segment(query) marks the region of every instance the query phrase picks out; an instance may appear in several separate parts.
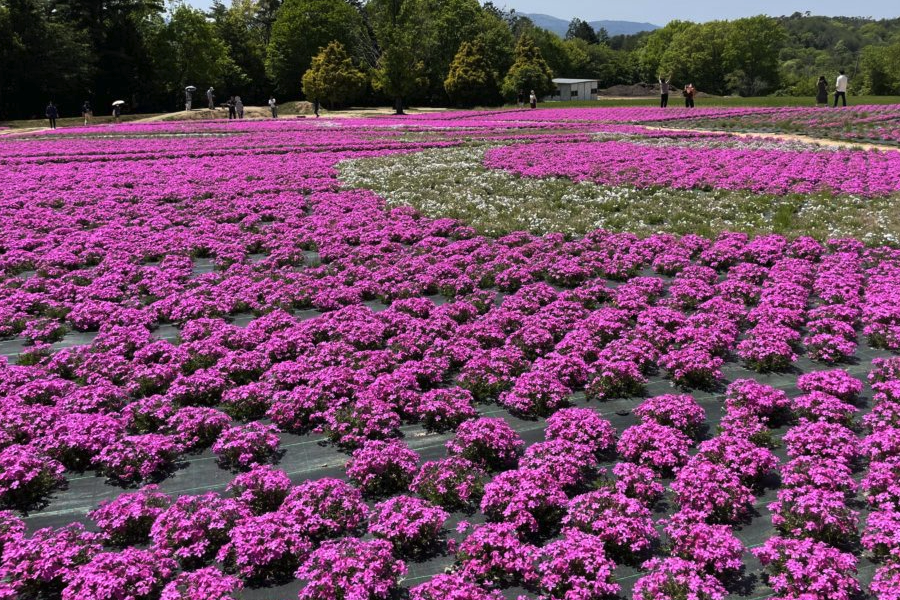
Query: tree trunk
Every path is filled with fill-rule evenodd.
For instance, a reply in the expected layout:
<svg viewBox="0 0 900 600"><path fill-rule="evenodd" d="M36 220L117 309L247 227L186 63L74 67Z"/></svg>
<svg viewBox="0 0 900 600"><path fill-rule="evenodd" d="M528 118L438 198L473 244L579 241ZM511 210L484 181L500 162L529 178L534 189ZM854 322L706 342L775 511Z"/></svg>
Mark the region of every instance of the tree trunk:
<svg viewBox="0 0 900 600"><path fill-rule="evenodd" d="M403 102L402 97L397 96L395 100L395 114L398 115L403 115L405 114L403 108Z"/></svg>

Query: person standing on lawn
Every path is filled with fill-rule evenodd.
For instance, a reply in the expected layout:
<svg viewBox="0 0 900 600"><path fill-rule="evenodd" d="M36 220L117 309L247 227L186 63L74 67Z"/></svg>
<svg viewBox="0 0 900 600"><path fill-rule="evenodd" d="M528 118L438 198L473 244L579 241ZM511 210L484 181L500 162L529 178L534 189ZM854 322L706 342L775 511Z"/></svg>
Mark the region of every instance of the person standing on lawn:
<svg viewBox="0 0 900 600"><path fill-rule="evenodd" d="M275 99L274 96L271 96L268 102L268 104L270 108L272 116L272 118L277 118L277 104Z"/></svg>
<svg viewBox="0 0 900 600"><path fill-rule="evenodd" d="M58 110L52 101L50 101L45 111L45 114L49 121L50 127L52 129L56 129L56 123L58 116Z"/></svg>
<svg viewBox="0 0 900 600"><path fill-rule="evenodd" d="M115 104L113 107L112 115L113 115L115 124L119 124L120 123L120 119L122 106L121 104Z"/></svg>
<svg viewBox="0 0 900 600"><path fill-rule="evenodd" d="M817 89L816 98L816 106L826 106L827 108L828 100L827 83L824 75L821 75L818 80L816 85Z"/></svg>
<svg viewBox="0 0 900 600"><path fill-rule="evenodd" d="M840 69L836 82L833 107L837 108L839 96L842 101L843 108L847 106L846 94L848 83L848 79L843 69Z"/></svg>
<svg viewBox="0 0 900 600"><path fill-rule="evenodd" d="M666 108L668 103L670 87L670 82L671 76L665 80L659 75L660 93L660 108Z"/></svg>
<svg viewBox="0 0 900 600"><path fill-rule="evenodd" d="M214 89L211 85L206 94L208 102L208 108L213 111L215 107L214 100L215 98L214 93Z"/></svg>
<svg viewBox="0 0 900 600"><path fill-rule="evenodd" d="M234 102L235 109L236 113L238 119L243 119L244 113L244 106L240 97L241 96L236 96Z"/></svg>
<svg viewBox="0 0 900 600"><path fill-rule="evenodd" d="M536 109L537 105L537 98L535 93L534 90L531 90L529 98L530 109Z"/></svg>
<svg viewBox="0 0 900 600"><path fill-rule="evenodd" d="M89 124L93 115L89 100L85 100L82 107L83 125L86 126Z"/></svg>
<svg viewBox="0 0 900 600"><path fill-rule="evenodd" d="M236 113L235 96L230 96L226 104L228 111L228 119L231 120L236 118Z"/></svg>
<svg viewBox="0 0 900 600"><path fill-rule="evenodd" d="M685 108L694 108L694 97L696 93L696 90L692 83L689 83L684 89L683 93L685 100Z"/></svg>

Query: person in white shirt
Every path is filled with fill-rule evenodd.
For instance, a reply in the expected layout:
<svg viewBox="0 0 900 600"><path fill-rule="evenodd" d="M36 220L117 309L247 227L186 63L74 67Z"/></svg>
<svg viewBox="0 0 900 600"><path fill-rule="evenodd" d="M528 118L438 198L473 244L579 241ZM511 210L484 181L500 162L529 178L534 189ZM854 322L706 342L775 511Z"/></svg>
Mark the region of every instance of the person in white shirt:
<svg viewBox="0 0 900 600"><path fill-rule="evenodd" d="M837 78L835 90L833 107L837 107L839 98L841 98L843 107L847 107L846 95L848 80L843 69L841 69Z"/></svg>

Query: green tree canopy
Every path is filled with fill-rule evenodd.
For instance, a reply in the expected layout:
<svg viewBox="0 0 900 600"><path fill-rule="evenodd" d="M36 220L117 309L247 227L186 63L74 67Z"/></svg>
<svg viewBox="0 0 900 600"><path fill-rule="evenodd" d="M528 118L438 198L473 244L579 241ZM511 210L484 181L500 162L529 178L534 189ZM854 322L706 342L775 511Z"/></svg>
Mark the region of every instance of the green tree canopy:
<svg viewBox="0 0 900 600"><path fill-rule="evenodd" d="M589 44L598 44L600 41L597 34L587 21L585 21L578 18L573 18L570 22L565 37L566 40L579 39L583 40Z"/></svg>
<svg viewBox="0 0 900 600"><path fill-rule="evenodd" d="M552 73L547 63L543 58L540 49L535 45L530 36L526 34L519 38L515 52L515 61L504 79L502 89L504 96L511 98L516 96L518 92L523 91L527 95L532 89L538 97L546 96L556 90L552 80Z"/></svg>
<svg viewBox="0 0 900 600"><path fill-rule="evenodd" d="M201 89L211 85L218 88L220 98L225 91L222 87L225 76L240 78L240 72L229 56L226 46L218 36L214 26L207 19L204 13L181 3L174 7L169 20L156 34L153 47L153 55L163 85L171 102L170 106L178 106L183 103L185 85L194 85Z"/></svg>
<svg viewBox="0 0 900 600"><path fill-rule="evenodd" d="M444 84L447 92L453 102L462 106L473 106L477 104L490 104L496 102L499 96L498 74L493 68L488 57L484 40L477 39L471 43L464 41L450 66L449 73Z"/></svg>
<svg viewBox="0 0 900 600"><path fill-rule="evenodd" d="M353 47L363 34L363 21L358 11L345 0L286 0L277 11L267 49L266 70L280 93L292 95L299 89L302 76L309 68L315 55L332 41L338 41L346 47Z"/></svg>
<svg viewBox="0 0 900 600"><path fill-rule="evenodd" d="M332 42L313 58L311 68L302 76L302 87L304 95L308 98L325 101L331 109L336 105L342 105L352 101L360 95L366 86L367 78L365 74L355 67L349 55L343 45L339 42Z"/></svg>

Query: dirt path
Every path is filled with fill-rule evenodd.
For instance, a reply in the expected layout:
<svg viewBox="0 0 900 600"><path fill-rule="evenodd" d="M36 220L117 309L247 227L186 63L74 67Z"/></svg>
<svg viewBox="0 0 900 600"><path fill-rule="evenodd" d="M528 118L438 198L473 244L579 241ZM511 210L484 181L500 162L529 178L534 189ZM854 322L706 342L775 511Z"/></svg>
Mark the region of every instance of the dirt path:
<svg viewBox="0 0 900 600"><path fill-rule="evenodd" d="M7 135L26 133L36 132L48 130L50 129L47 127L34 127L30 128L18 128L0 129L0 136Z"/></svg>
<svg viewBox="0 0 900 600"><path fill-rule="evenodd" d="M865 143L808 136L796 134L763 133L755 132L734 132L718 130L660 127L644 126L646 130L659 131L705 133L714 134L730 134L738 137L755 138L766 138L792 142L798 142L838 148L851 148L867 150L890 151L896 151L900 150L897 146L882 144Z"/></svg>
<svg viewBox="0 0 900 600"><path fill-rule="evenodd" d="M135 123L202 120L227 118L227 110L221 108L211 109L199 109L163 114L133 121ZM361 118L392 115L394 111L388 107L374 107L372 108L353 108L337 111L328 111L323 108L320 112L322 118L340 119L347 118ZM244 119L250 120L271 119L271 114L268 107L262 107L246 106L244 110ZM279 112L279 118L288 119L302 117L315 119L311 109L300 113L284 110ZM426 114L443 112L449 109L441 108L412 108L407 110L407 114Z"/></svg>

